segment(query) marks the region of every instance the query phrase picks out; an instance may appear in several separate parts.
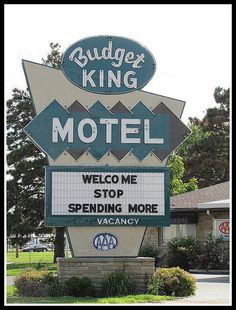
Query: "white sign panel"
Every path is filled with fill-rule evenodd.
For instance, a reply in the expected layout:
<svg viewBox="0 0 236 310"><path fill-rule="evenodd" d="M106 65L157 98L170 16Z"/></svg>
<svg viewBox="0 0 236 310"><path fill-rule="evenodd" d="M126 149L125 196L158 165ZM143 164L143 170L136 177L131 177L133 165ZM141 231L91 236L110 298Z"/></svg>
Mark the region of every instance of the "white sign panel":
<svg viewBox="0 0 236 310"><path fill-rule="evenodd" d="M143 173L113 172L96 172L92 173L80 172L52 172L52 215L125 215L154 216L164 215L165 211L164 173L160 172L152 173L147 172Z"/></svg>
<svg viewBox="0 0 236 310"><path fill-rule="evenodd" d="M215 222L215 233L216 237L220 237L225 241L229 241L230 225L229 219L216 219Z"/></svg>

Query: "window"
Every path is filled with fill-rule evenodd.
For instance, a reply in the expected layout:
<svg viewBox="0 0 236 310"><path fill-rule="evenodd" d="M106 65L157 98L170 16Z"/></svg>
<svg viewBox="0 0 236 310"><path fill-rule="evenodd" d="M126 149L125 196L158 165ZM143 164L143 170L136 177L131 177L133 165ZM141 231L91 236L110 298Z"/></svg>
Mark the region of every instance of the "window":
<svg viewBox="0 0 236 310"><path fill-rule="evenodd" d="M186 236L190 236L194 238L196 237L196 225L194 224L173 224L169 226L171 227L163 227L162 234L162 244L166 244L172 239L177 237L178 238Z"/></svg>

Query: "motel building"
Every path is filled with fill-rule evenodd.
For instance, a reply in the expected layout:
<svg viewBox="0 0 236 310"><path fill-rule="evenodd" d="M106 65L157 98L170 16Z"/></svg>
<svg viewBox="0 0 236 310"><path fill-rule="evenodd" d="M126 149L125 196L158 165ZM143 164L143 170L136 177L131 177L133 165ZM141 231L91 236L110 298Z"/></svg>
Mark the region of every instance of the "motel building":
<svg viewBox="0 0 236 310"><path fill-rule="evenodd" d="M189 192L170 197L171 219L171 225L168 227L148 227L145 235L144 242L154 244L160 248L162 256L167 250L167 243L174 238L178 238L186 236L190 236L199 240L204 241L208 239L209 233L216 237L222 237L227 247L229 243L230 203L229 196L229 181L226 182L199 189Z"/></svg>

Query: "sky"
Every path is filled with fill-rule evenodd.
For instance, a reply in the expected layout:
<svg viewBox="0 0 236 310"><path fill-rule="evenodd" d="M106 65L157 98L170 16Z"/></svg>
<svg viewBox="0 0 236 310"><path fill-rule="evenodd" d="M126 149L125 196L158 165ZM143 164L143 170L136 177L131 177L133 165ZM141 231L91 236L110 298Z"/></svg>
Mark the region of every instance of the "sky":
<svg viewBox="0 0 236 310"><path fill-rule="evenodd" d="M83 4L72 5L67 4L61 5L57 4L45 5L4 4L5 25L5 100L11 98L12 88L26 89L26 82L22 67L22 59L42 64L42 58L46 58L50 51L49 42L60 43L62 53L75 42L90 36L105 35L121 36L135 40L146 47L154 56L156 63L156 71L150 82L141 90L185 101L185 107L181 119L187 125L189 117L197 117L202 119L207 109L216 105L213 95L215 87L231 88L232 46L232 5L222 4L196 5L190 4L186 5L134 4L127 5L123 4L118 5L110 4Z"/></svg>

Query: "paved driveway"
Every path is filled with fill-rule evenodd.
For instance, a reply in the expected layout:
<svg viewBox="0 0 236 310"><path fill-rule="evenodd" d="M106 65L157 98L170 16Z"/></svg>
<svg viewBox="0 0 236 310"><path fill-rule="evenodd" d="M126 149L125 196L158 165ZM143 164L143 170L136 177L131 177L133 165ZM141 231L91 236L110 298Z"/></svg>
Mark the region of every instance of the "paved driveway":
<svg viewBox="0 0 236 310"><path fill-rule="evenodd" d="M14 282L15 276L9 276L5 277L7 278L7 285L14 285Z"/></svg>
<svg viewBox="0 0 236 310"><path fill-rule="evenodd" d="M180 298L174 301L165 302L164 305L168 304L173 305L173 304L184 305L198 304L203 305L232 305L231 296L231 288L230 277L229 275L203 274L192 274L197 280L197 286L196 295L188 297Z"/></svg>

